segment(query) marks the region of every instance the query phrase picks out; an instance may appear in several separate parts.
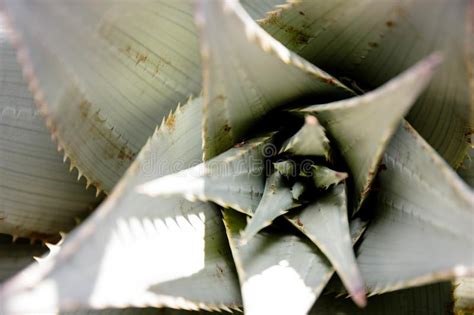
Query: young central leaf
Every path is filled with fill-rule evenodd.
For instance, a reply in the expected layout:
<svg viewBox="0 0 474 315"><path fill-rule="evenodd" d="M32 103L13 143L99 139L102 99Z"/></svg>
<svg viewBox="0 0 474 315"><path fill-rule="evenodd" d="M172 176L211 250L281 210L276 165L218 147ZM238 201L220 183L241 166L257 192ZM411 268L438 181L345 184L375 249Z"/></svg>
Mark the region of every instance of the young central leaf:
<svg viewBox="0 0 474 315"><path fill-rule="evenodd" d="M290 209L298 206L298 205L293 198L293 195L291 190L284 181L283 176L277 171L276 171L268 177L265 186L262 198L255 212L245 228L241 240L242 244L247 243L258 231L271 224L274 219L285 213Z"/></svg>
<svg viewBox="0 0 474 315"><path fill-rule="evenodd" d="M330 148L329 141L325 134L324 128L320 125L315 116L307 115L305 118L305 122L302 128L293 136L285 142L282 146L281 152L289 152L296 155L309 156L324 156L328 161Z"/></svg>

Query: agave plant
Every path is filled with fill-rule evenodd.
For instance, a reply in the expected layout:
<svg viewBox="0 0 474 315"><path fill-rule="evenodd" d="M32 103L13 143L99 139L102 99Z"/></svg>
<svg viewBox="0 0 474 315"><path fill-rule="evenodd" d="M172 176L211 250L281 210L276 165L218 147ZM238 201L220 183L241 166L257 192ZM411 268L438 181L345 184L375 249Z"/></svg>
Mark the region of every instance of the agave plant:
<svg viewBox="0 0 474 315"><path fill-rule="evenodd" d="M461 314L473 308L472 276L474 272L474 204L472 150L474 87L474 2L470 0L306 0L302 1L264 0L178 0L2 0L0 38L0 260L0 314L96 313L165 314L221 311L263 314L442 314L453 309Z"/></svg>

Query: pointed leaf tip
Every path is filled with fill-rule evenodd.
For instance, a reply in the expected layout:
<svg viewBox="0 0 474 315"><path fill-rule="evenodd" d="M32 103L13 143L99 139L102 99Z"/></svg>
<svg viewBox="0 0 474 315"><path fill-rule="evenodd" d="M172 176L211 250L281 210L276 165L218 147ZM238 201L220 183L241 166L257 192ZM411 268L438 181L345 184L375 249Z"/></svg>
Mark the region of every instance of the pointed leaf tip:
<svg viewBox="0 0 474 315"><path fill-rule="evenodd" d="M361 307L365 306L365 285L360 273L352 246L353 242L351 238L351 228L348 220L347 205L347 200L345 184L341 184L334 186L330 189L316 201L298 211L292 212L286 215L287 219L298 229L306 235L327 257L337 272L355 303Z"/></svg>
<svg viewBox="0 0 474 315"><path fill-rule="evenodd" d="M345 160L353 176L356 193L354 200L354 211L358 210L368 195L372 182L375 177L384 151L399 124L417 98L427 85L443 58L439 53L434 53L379 88L364 95L341 101L320 105L316 105L301 109L301 111L314 113L323 126L328 130Z"/></svg>
<svg viewBox="0 0 474 315"><path fill-rule="evenodd" d="M249 220L242 234L242 241L244 245L256 234L265 227L270 225L275 218L284 214L289 210L298 206L294 199L290 188L285 183L282 175L277 171L276 171L268 177L265 184L265 187L262 198L258 206L253 215Z"/></svg>
<svg viewBox="0 0 474 315"><path fill-rule="evenodd" d="M352 91L337 80L287 49L257 25L244 10L238 1L214 1L200 0L197 7L197 19L201 29L201 47L204 76L204 114L203 123L204 159L207 160L221 153L240 141L255 123L271 110L281 107L296 99L309 96L329 96L338 97L351 95Z"/></svg>
<svg viewBox="0 0 474 315"><path fill-rule="evenodd" d="M257 207L264 190L265 172L265 161L276 153L274 147L271 143L274 132L264 136L252 139L239 146L234 147L208 161L176 173L150 181L138 187L138 192L152 196L181 195L192 201L198 200L205 201L212 201L224 207L231 207L251 216Z"/></svg>

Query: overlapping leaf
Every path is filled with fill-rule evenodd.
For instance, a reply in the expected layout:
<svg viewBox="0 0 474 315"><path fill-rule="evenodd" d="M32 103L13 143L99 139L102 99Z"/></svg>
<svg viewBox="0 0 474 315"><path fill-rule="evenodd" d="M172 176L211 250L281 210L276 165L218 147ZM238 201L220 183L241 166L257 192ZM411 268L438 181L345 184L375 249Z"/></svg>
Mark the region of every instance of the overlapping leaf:
<svg viewBox="0 0 474 315"><path fill-rule="evenodd" d="M334 269L321 252L312 244L304 239L288 233L274 232L275 233L263 232L256 234L245 246L240 243L240 235L245 227L245 218L241 215L230 210L224 210L224 219L231 248L239 276L244 304L244 310L246 314L260 314L268 312L274 314L305 314L319 295L333 273ZM352 221L350 226L352 241L357 242L367 224L357 219Z"/></svg>
<svg viewBox="0 0 474 315"><path fill-rule="evenodd" d="M78 172L69 172L68 165L64 163L61 156L52 140L43 120L35 109L32 96L29 92L26 84L23 80L20 67L16 61L14 50L6 39L7 30L0 22L0 205L0 232L18 236L33 238L53 238L61 231L69 230L76 225L75 218L88 214L98 202L92 189L86 190L84 180L78 181Z"/></svg>
<svg viewBox="0 0 474 315"><path fill-rule="evenodd" d="M329 160L329 154L330 146L323 127L319 123L315 117L311 115L307 115L305 118L305 122L298 132L285 142L282 146L281 152L290 152L295 155L312 156L322 156Z"/></svg>
<svg viewBox="0 0 474 315"><path fill-rule="evenodd" d="M196 30L193 19L193 3L189 0L172 1L128 0L85 1L27 0L5 0L4 4L11 21L18 33L16 39L25 72L35 93L35 98L44 114L48 117L48 125L64 148L73 165L78 167L93 184L109 192L123 174L156 126L179 102L183 102L192 94L198 94L201 89L201 72Z"/></svg>
<svg viewBox="0 0 474 315"><path fill-rule="evenodd" d="M385 154L377 185L378 189L375 217L368 228L358 251L358 263L367 286L373 294L448 279L474 272L474 237L471 230L474 225L474 193L407 123L400 127Z"/></svg>
<svg viewBox="0 0 474 315"><path fill-rule="evenodd" d="M204 156L207 160L221 153L242 140L253 124L270 111L298 98L317 95L321 97L350 95L350 90L335 79L290 51L271 37L254 22L236 0L216 1L201 1L198 6L197 21L201 29L201 45L204 73L204 115L203 124Z"/></svg>
<svg viewBox="0 0 474 315"><path fill-rule="evenodd" d="M333 266L354 300L360 306L364 306L366 302L365 295L365 286L360 274L352 247L352 242L348 219L345 183L342 183L332 188L324 195L319 198L313 203L307 206L302 210L289 213L287 217L293 225L299 229L318 246L330 261Z"/></svg>
<svg viewBox="0 0 474 315"><path fill-rule="evenodd" d="M273 136L269 135L252 139L229 150L208 161L202 163L196 166L171 175L159 178L139 187L138 192L152 196L181 195L192 201L197 199L204 201L212 201L224 207L231 207L246 214L251 215L255 212L264 192L267 159L275 154L276 150L271 141Z"/></svg>
<svg viewBox="0 0 474 315"><path fill-rule="evenodd" d="M246 243L263 228L271 224L274 219L284 214L289 210L298 206L298 204L293 197L292 189L285 183L282 175L277 171L276 171L268 177L265 184L265 188L261 200L252 217L248 222L242 235L241 242Z"/></svg>
<svg viewBox="0 0 474 315"><path fill-rule="evenodd" d="M201 117L200 98L173 113L151 139L106 202L65 241L60 251L52 258L37 266L32 266L0 287L0 311L3 315L33 312L50 312L58 310L73 310L79 307L94 308L133 306L147 306L195 309L226 309L240 306L241 300L230 251L227 246L225 233L218 210L215 206L200 202L192 203L180 198L152 198L135 193L135 187L153 178L173 173L200 159L202 153L198 121Z"/></svg>
<svg viewBox="0 0 474 315"><path fill-rule="evenodd" d="M311 112L315 114L323 126L328 130L350 170L355 186L355 192L354 201L356 210L360 207L367 195L372 181L375 175L381 158L385 148L403 117L413 103L426 86L440 60L439 55L432 55L411 68L396 78L390 81L378 89L367 94L350 99L323 105L315 105L302 109L303 112Z"/></svg>
<svg viewBox="0 0 474 315"><path fill-rule="evenodd" d="M336 185L349 177L347 173L335 171L327 167L318 165L312 165L312 177L316 188L323 189L328 189L331 185Z"/></svg>
<svg viewBox="0 0 474 315"><path fill-rule="evenodd" d="M239 275L244 304L245 314L262 314L266 313L277 314L306 314L322 290L332 274L332 269L330 264L322 254L309 242L294 235L288 234L274 234L260 233L256 235L245 245L240 245L240 236L245 227L245 218L239 214L230 210L224 210L224 221L233 255Z"/></svg>
<svg viewBox="0 0 474 315"><path fill-rule="evenodd" d="M425 56L435 51L442 51L446 59L437 75L409 113L408 119L421 134L452 165L457 167L462 160L468 147L465 135L473 130L474 122L474 102L469 93L468 79L470 70L472 78L474 45L472 43L474 18L472 1L466 0L453 1L447 0L426 1L422 0L389 0L385 1L373 0L303 0L292 1L260 22L261 26L287 47L321 68L336 75L354 89L359 90L367 88L372 89L388 81Z"/></svg>

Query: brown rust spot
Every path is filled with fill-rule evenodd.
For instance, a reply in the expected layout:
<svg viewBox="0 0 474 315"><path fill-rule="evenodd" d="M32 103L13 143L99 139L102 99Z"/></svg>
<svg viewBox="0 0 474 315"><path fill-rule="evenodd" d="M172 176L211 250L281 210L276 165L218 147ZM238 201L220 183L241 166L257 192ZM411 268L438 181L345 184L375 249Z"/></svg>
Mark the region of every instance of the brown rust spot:
<svg viewBox="0 0 474 315"><path fill-rule="evenodd" d="M137 52L136 55L136 65L140 64L142 62L146 62L148 58L148 55L146 55L142 53Z"/></svg>
<svg viewBox="0 0 474 315"><path fill-rule="evenodd" d="M303 225L299 217L296 219L296 224L301 227L303 227Z"/></svg>
<svg viewBox="0 0 474 315"><path fill-rule="evenodd" d="M416 132L411 126L406 123L404 123L403 126L404 129L411 135L415 137L419 137L418 136Z"/></svg>
<svg viewBox="0 0 474 315"><path fill-rule="evenodd" d="M227 99L226 98L224 95L220 94L215 97L214 98L211 102L211 103L218 102L223 102Z"/></svg>
<svg viewBox="0 0 474 315"><path fill-rule="evenodd" d="M336 171L335 176L340 179L344 179L348 177L348 174L343 172L337 172Z"/></svg>
<svg viewBox="0 0 474 315"><path fill-rule="evenodd" d="M374 42L369 42L368 45L373 48L375 48L379 46L378 43Z"/></svg>
<svg viewBox="0 0 474 315"><path fill-rule="evenodd" d="M216 264L216 267L218 272L217 276L219 277L223 276L224 272L224 269L218 264Z"/></svg>
<svg viewBox="0 0 474 315"><path fill-rule="evenodd" d="M117 157L120 160L124 160L133 161L136 155L133 151L132 151L125 145L123 145L120 149L118 154Z"/></svg>
<svg viewBox="0 0 474 315"><path fill-rule="evenodd" d="M243 142L236 143L234 146L235 148L239 148L243 146L245 143L245 141L241 141Z"/></svg>
<svg viewBox="0 0 474 315"><path fill-rule="evenodd" d="M395 26L395 22L394 22L390 20L388 21L386 21L385 24L387 27L391 28Z"/></svg>
<svg viewBox="0 0 474 315"><path fill-rule="evenodd" d="M165 124L169 130L174 129L175 123L176 118L174 113L172 113L166 118L165 123Z"/></svg>
<svg viewBox="0 0 474 315"><path fill-rule="evenodd" d="M274 194L276 193L276 185L272 184L270 187L271 193Z"/></svg>
<svg viewBox="0 0 474 315"><path fill-rule="evenodd" d="M224 126L222 128L225 133L229 133L231 131L231 127L227 124L224 124Z"/></svg>
<svg viewBox="0 0 474 315"><path fill-rule="evenodd" d="M364 197L368 195L371 190L370 186L366 186L362 192L361 193L362 197Z"/></svg>
<svg viewBox="0 0 474 315"><path fill-rule="evenodd" d="M302 45L307 44L312 36L308 33L304 31L305 25L303 25L302 29L296 28L292 26L288 26L284 28L284 31L295 36L293 38L292 40L295 44Z"/></svg>
<svg viewBox="0 0 474 315"><path fill-rule="evenodd" d="M302 11L298 11L299 14L303 16L305 16L305 13Z"/></svg>
<svg viewBox="0 0 474 315"><path fill-rule="evenodd" d="M89 116L89 112L91 107L91 103L87 101L83 100L79 105L80 113L82 118L87 118Z"/></svg>
<svg viewBox="0 0 474 315"><path fill-rule="evenodd" d="M331 85L335 85L336 82L334 78L328 78L324 77L323 79L322 77L323 82L324 82Z"/></svg>
<svg viewBox="0 0 474 315"><path fill-rule="evenodd" d="M273 11L275 12L269 12L264 20L261 21L261 24L266 25L270 24L275 25L279 25L280 23L280 15L278 11Z"/></svg>

